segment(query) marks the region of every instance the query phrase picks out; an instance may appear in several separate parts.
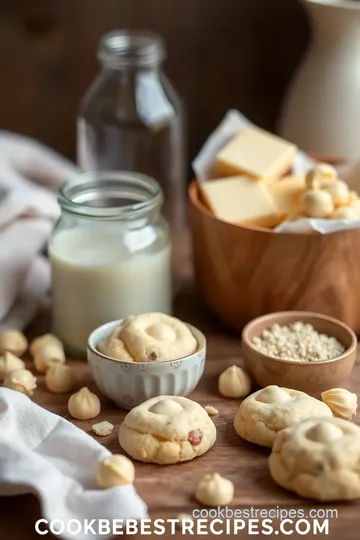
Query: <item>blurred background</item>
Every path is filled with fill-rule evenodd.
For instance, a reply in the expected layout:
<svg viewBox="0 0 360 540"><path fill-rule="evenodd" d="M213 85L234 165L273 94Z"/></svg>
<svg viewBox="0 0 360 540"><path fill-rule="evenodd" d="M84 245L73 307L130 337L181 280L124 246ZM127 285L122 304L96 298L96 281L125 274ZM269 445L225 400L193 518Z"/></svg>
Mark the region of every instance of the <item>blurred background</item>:
<svg viewBox="0 0 360 540"><path fill-rule="evenodd" d="M187 112L190 158L195 155L208 135L216 126L228 108L238 108L254 122L267 129L274 130L286 86L308 43L309 27L304 10L298 0L169 0L0 0L0 58L2 75L0 89L0 129L15 131L38 139L70 158L75 160L76 118L80 101L99 69L96 52L100 36L114 28L150 29L161 34L165 40L168 52L165 69L185 103Z"/></svg>

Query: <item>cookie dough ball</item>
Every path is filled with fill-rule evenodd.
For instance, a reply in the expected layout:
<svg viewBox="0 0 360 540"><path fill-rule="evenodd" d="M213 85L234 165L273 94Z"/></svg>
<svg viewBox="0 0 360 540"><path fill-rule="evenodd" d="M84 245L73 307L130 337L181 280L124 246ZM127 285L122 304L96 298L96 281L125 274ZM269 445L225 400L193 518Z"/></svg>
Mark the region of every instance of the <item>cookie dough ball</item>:
<svg viewBox="0 0 360 540"><path fill-rule="evenodd" d="M303 196L302 203L304 213L309 217L318 218L326 218L332 213L334 209L334 205L332 197L326 190L311 189L305 192Z"/></svg>
<svg viewBox="0 0 360 540"><path fill-rule="evenodd" d="M28 342L26 338L20 331L16 330L6 330L0 333L0 356L6 352L10 352L17 356L22 356L26 351L28 346Z"/></svg>
<svg viewBox="0 0 360 540"><path fill-rule="evenodd" d="M190 460L203 454L212 447L216 439L216 429L214 424L203 407L197 403L187 398L178 396L159 396L148 400L131 410L124 419L119 431L119 442L124 451L133 458L145 462L150 462L165 465Z"/></svg>
<svg viewBox="0 0 360 540"><path fill-rule="evenodd" d="M234 365L226 369L220 376L218 383L219 391L224 397L235 398L239 398L247 396L250 392L251 388L251 380L247 373L241 368L238 366Z"/></svg>
<svg viewBox="0 0 360 540"><path fill-rule="evenodd" d="M73 368L69 366L58 363L53 363L49 368L46 373L45 378L45 384L47 388L50 392L57 393L63 393L70 392L76 386L77 380L76 374Z"/></svg>
<svg viewBox="0 0 360 540"><path fill-rule="evenodd" d="M133 484L135 477L135 468L131 460L122 455L115 454L106 458L99 463L96 473L96 480L100 488L109 488Z"/></svg>
<svg viewBox="0 0 360 540"><path fill-rule="evenodd" d="M253 393L242 402L234 419L234 426L236 431L239 436L248 441L263 446L272 447L276 434L280 431L305 419L314 416L327 416L332 417L332 413L329 407L324 403L302 392L272 385Z"/></svg>
<svg viewBox="0 0 360 540"><path fill-rule="evenodd" d="M18 369L8 373L5 378L4 382L4 386L11 389L21 392L30 397L33 395L33 391L37 388L37 380L29 370L25 369Z"/></svg>
<svg viewBox="0 0 360 540"><path fill-rule="evenodd" d="M0 357L0 380L4 380L7 374L15 370L21 369L25 369L25 362L10 352L6 352L3 356Z"/></svg>
<svg viewBox="0 0 360 540"><path fill-rule="evenodd" d="M353 423L337 418L323 417L321 418L310 418L279 433L276 438L269 460L270 473L274 480L281 486L303 497L322 501L351 500L360 498L360 428Z"/></svg>
<svg viewBox="0 0 360 540"><path fill-rule="evenodd" d="M149 313L133 317L129 324L124 325L120 333L121 338L124 342L129 353L136 362L159 362L179 359L195 352L198 346L197 341L187 325L178 319L162 313Z"/></svg>
<svg viewBox="0 0 360 540"><path fill-rule="evenodd" d="M335 416L341 418L349 420L356 414L357 410L357 395L348 391L348 390L341 388L335 388L326 391L321 394L322 401L327 404Z"/></svg>
<svg viewBox="0 0 360 540"><path fill-rule="evenodd" d="M84 387L76 393L71 396L68 402L68 410L71 416L76 419L81 420L86 420L91 419L99 415L101 410L101 404L99 398L86 387Z"/></svg>
<svg viewBox="0 0 360 540"><path fill-rule="evenodd" d="M219 473L213 474L205 474L198 485L195 496L198 501L203 504L209 506L225 506L231 503L234 497L234 484L229 480L223 477Z"/></svg>
<svg viewBox="0 0 360 540"><path fill-rule="evenodd" d="M338 180L326 185L323 189L331 195L333 202L335 206L340 206L345 205L349 202L349 198L350 198L348 185L342 180Z"/></svg>

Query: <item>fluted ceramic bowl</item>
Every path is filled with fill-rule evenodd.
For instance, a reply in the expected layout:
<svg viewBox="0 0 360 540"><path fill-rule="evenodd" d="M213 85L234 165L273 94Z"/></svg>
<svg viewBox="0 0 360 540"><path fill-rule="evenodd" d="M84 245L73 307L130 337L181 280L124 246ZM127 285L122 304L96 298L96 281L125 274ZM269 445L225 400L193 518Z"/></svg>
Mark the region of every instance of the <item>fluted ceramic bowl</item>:
<svg viewBox="0 0 360 540"><path fill-rule="evenodd" d="M194 353L179 359L161 362L128 362L114 359L101 353L97 350L98 344L109 336L116 326L122 323L123 319L104 324L92 332L88 340L87 358L95 381L100 390L120 407L128 410L149 399L161 395L169 395L186 396L196 387L204 371L206 352L206 339L202 332L191 325L187 325L198 342L198 348Z"/></svg>

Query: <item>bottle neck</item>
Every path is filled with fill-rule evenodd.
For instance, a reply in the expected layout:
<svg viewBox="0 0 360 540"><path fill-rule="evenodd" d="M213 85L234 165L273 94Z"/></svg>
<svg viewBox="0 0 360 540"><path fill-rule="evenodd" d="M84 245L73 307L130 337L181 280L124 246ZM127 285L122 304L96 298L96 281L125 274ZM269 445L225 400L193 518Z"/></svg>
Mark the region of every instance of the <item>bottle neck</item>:
<svg viewBox="0 0 360 540"><path fill-rule="evenodd" d="M165 51L163 43L160 37L156 34L131 31L114 31L104 36L101 41L98 52L98 57L104 69L113 70L141 70L158 72L165 56Z"/></svg>

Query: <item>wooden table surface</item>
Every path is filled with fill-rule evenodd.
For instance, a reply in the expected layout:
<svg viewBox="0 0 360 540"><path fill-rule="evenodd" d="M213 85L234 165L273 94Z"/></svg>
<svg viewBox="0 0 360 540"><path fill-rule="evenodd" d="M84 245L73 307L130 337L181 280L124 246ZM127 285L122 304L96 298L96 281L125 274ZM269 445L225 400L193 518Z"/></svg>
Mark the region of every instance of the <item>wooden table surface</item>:
<svg viewBox="0 0 360 540"><path fill-rule="evenodd" d="M268 450L248 443L237 436L233 427L233 418L240 401L222 398L217 392L217 377L228 365L241 364L239 336L229 333L209 312L202 302L192 291L190 284L182 292L176 302L175 312L177 316L197 326L207 335L208 351L205 373L197 388L189 397L203 405L212 404L220 410L219 414L213 418L217 428L218 436L215 446L203 456L189 462L171 466L164 466L136 463L136 489L148 505L150 516L154 518L176 517L179 512L191 513L194 508L200 508L193 496L198 481L203 474L217 471L235 483L235 497L231 508L291 508L308 510L312 508L338 508L339 518L330 520L328 538L350 540L360 538L356 526L359 521L360 503L321 505L303 500L280 488L272 481L267 468ZM41 517L39 505L35 497L29 495L15 498L3 498L0 502L0 540L32 540L39 537L34 530L34 522ZM116 408L108 399L102 398L102 413L97 420L107 420L116 425L113 433L105 438L97 439L114 453L122 452L117 437L119 426L127 412ZM67 410L68 395L57 396L47 392L41 376L33 400L53 412L70 419ZM86 385L99 393L91 379L86 362L69 359L69 364L76 368L82 385ZM49 325L49 316L45 311L28 330L30 336L46 331ZM360 364L357 363L347 386L350 390L360 392ZM89 433L93 421L74 423ZM246 532L241 532L239 538L248 538ZM301 537L294 533L291 538ZM312 533L305 536L312 539Z"/></svg>

